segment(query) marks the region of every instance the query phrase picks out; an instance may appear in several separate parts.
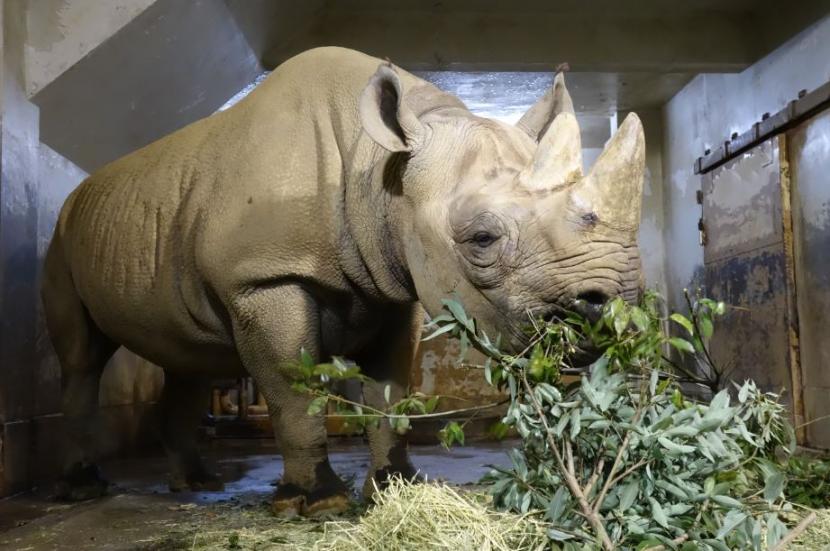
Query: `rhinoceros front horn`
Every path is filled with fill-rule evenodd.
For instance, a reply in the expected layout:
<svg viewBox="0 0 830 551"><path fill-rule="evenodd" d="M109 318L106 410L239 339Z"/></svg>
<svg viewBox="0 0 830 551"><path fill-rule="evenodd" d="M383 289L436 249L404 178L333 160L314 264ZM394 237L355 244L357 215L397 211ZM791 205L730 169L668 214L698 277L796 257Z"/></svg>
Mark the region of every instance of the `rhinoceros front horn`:
<svg viewBox="0 0 830 551"><path fill-rule="evenodd" d="M576 192L591 205L600 222L607 226L623 231L636 232L639 226L641 210L643 179L645 168L645 142L642 124L637 114L630 113L613 137L607 144L588 175L580 184Z"/></svg>

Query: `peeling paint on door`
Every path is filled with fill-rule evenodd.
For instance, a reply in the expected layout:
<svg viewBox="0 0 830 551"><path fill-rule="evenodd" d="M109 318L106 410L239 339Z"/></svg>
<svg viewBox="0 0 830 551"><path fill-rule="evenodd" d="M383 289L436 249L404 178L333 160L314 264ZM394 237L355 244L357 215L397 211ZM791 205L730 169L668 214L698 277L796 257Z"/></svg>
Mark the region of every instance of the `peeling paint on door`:
<svg viewBox="0 0 830 551"><path fill-rule="evenodd" d="M776 137L705 175L703 179L703 218L707 239L704 254L705 277L707 292L712 298L726 302L730 307L717 328L711 342L712 356L721 368L728 371L728 378L737 382L752 378L765 390L782 394L782 400L793 412L796 423L802 422L801 386L797 350L797 323L793 315L792 259L788 252L784 218L790 216L788 183L780 155L780 138Z"/></svg>

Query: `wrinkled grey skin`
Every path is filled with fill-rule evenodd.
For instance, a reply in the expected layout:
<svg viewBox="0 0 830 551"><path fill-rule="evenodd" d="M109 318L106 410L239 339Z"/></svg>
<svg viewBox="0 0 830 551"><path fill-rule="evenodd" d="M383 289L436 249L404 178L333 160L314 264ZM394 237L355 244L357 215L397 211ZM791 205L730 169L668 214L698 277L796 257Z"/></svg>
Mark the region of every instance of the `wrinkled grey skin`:
<svg viewBox="0 0 830 551"><path fill-rule="evenodd" d="M423 316L419 303L433 316L441 310L440 299L455 293L491 336L500 333L516 347L529 311L542 316L583 296L588 307L616 294L634 298L640 280L636 245L644 151L639 120L630 115L590 175L582 177L578 128L562 78L516 127L472 115L458 99L409 74L363 54L339 48L319 48L288 60L248 97L233 108L197 122L97 171L74 191L64 205L47 257L42 291L50 334L62 367L63 410L67 424L66 474L60 487L64 497L81 498L99 494L105 488L93 466L93 420L102 368L120 345L165 368L165 386L160 406L173 489L219 487L198 457L195 434L211 377L253 376L266 399L286 466L274 500L275 512L312 514L341 510L348 504L344 485L328 465L323 419L305 414L310 398L293 392L283 367L296 360L302 347L320 361L339 354L355 360L378 383L364 385L365 402L382 406L382 388L391 384L393 400L404 394ZM384 424L368 433L372 458L366 490L392 473L413 474L404 443Z"/></svg>

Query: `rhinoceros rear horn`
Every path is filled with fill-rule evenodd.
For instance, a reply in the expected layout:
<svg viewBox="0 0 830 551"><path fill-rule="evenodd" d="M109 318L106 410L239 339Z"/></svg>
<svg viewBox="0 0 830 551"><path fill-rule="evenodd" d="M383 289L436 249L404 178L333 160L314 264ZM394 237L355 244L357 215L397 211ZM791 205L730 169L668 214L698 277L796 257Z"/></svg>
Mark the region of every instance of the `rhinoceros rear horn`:
<svg viewBox="0 0 830 551"><path fill-rule="evenodd" d="M526 186L532 189L542 190L551 189L576 182L582 178L582 159L580 130L575 115L567 112L558 114L542 137L528 173L521 175Z"/></svg>
<svg viewBox="0 0 830 551"><path fill-rule="evenodd" d="M643 181L645 166L645 142L642 124L637 114L630 113L619 128L595 163L589 174L580 185L578 193L589 200L600 222L608 226L624 231L636 232L639 226L641 209Z"/></svg>
<svg viewBox="0 0 830 551"><path fill-rule="evenodd" d="M540 141L559 114L564 113L574 113L573 103L564 82L564 73L560 72L555 77L553 85L546 92L522 117L515 125L536 141Z"/></svg>
<svg viewBox="0 0 830 551"><path fill-rule="evenodd" d="M359 105L359 114L362 126L370 137L379 145L390 152L411 152L416 148L423 131L421 123L405 103L402 83L391 64L381 64L361 94Z"/></svg>

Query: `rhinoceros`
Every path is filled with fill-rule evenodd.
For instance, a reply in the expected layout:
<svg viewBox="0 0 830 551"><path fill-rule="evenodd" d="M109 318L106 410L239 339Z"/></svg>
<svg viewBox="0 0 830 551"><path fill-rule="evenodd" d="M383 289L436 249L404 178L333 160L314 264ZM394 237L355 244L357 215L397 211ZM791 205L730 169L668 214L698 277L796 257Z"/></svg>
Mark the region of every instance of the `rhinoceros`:
<svg viewBox="0 0 830 551"><path fill-rule="evenodd" d="M99 169L70 194L62 208L46 258L42 293L49 332L61 366L66 439L65 474L59 486L64 497L85 498L103 493L107 485L95 467L92 429L101 372L120 345L164 368L165 382L159 406L164 421L160 433L170 460L171 489L214 489L220 482L200 461L195 435L211 379L251 375L265 398L285 466L272 503L275 513L308 515L343 510L348 504L347 488L328 463L324 419L306 413L311 397L293 390L287 370L304 350L321 362L336 354L353 359L374 382L363 385L364 401L381 406L387 384L394 400L405 392L424 314L438 315L444 298L454 294L489 335L500 334L505 345L522 346L528 313L544 317L575 304L595 309L610 297L636 298L641 281L637 243L644 164L644 135L638 116L629 114L587 175L583 175L579 129L562 75L515 126L473 115L458 98L389 63L355 51L330 46L307 51L283 63L247 97L231 108L196 122ZM404 440L385 423L367 429L372 460L364 491L394 474L414 475Z"/></svg>

